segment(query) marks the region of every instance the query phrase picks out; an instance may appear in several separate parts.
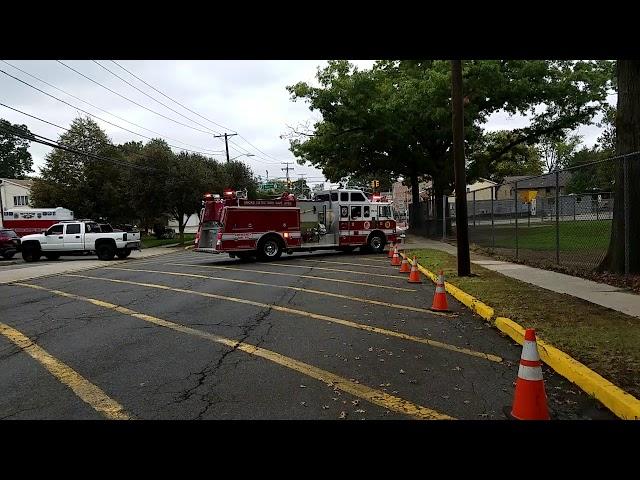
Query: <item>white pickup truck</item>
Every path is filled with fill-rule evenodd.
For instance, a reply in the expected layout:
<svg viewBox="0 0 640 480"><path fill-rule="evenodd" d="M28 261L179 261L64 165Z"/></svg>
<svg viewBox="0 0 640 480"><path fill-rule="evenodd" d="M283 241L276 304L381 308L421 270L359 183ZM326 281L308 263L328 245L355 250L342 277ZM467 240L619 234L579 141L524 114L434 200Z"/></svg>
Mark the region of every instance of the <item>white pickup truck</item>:
<svg viewBox="0 0 640 480"><path fill-rule="evenodd" d="M23 236L21 240L23 259L28 262L38 261L43 254L48 260L56 260L63 255L96 254L100 260L112 260L116 255L121 259L127 258L133 249L140 249L140 232L102 232L99 224L92 221L76 221L64 221L53 225L43 233Z"/></svg>

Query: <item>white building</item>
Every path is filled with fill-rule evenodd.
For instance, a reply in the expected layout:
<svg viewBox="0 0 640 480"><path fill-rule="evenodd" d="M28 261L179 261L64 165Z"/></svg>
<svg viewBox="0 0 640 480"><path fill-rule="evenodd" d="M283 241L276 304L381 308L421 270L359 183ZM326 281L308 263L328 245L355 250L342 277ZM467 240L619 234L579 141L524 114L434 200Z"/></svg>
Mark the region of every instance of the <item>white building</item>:
<svg viewBox="0 0 640 480"><path fill-rule="evenodd" d="M3 211L17 207L26 208L30 208L30 189L34 180L28 179L25 180L15 179L0 178L0 202Z"/></svg>
<svg viewBox="0 0 640 480"><path fill-rule="evenodd" d="M475 191L475 201L484 200L491 200L493 190L490 188L498 185L497 183L486 179L480 178L472 184L468 185L466 189L467 193L467 201L473 201ZM448 202L450 205L455 204L455 195L448 196Z"/></svg>
<svg viewBox="0 0 640 480"><path fill-rule="evenodd" d="M185 215L184 218L185 222L185 228L184 233L193 233L193 234L197 233L199 225L199 219L198 214L194 213L189 216ZM178 223L174 218L169 219L167 227L175 229L177 235L179 227Z"/></svg>

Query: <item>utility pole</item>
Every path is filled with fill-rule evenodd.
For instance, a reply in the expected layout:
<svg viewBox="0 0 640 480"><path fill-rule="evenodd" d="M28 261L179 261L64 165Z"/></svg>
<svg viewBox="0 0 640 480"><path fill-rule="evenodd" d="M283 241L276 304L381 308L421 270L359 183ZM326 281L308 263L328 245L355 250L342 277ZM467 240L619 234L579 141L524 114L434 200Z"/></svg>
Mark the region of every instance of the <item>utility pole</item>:
<svg viewBox="0 0 640 480"><path fill-rule="evenodd" d="M288 184L290 180L289 171L294 169L293 167L289 167L289 165L293 165L293 162L282 162L280 163L285 165L285 167L280 169L283 171L286 171L286 176L287 182Z"/></svg>
<svg viewBox="0 0 640 480"><path fill-rule="evenodd" d="M226 156L227 164L229 161L229 154L228 141L228 137L231 137L237 135L237 133L229 134L225 133L222 135L214 135L214 138L220 138L224 137L225 141L226 152Z"/></svg>
<svg viewBox="0 0 640 480"><path fill-rule="evenodd" d="M469 276L471 272L469 246L467 214L466 179L464 149L464 131L462 77L462 60L451 60L452 80L452 114L453 150L455 181L457 256L458 276Z"/></svg>

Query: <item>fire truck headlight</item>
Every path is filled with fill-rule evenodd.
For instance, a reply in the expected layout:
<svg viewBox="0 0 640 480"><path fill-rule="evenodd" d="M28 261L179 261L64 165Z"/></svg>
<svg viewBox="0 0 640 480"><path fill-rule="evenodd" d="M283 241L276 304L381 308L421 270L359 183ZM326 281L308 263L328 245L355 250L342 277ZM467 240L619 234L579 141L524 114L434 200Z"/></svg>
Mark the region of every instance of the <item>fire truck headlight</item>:
<svg viewBox="0 0 640 480"><path fill-rule="evenodd" d="M284 239L289 238L289 234L288 232L284 232L283 237L286 238Z"/></svg>

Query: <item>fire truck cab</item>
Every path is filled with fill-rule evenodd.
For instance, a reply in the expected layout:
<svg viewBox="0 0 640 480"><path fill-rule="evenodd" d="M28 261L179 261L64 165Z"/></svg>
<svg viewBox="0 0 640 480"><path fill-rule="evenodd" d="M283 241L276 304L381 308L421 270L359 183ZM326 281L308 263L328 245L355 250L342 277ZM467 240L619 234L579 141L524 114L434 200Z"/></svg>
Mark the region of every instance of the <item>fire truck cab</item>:
<svg viewBox="0 0 640 480"><path fill-rule="evenodd" d="M263 259L277 259L284 252L291 254L295 251L310 251L322 249L340 250L349 252L358 247L381 253L387 243L396 241L397 232L390 202L375 196L370 199L359 189L332 189L316 192L312 200L296 200L293 196L285 193L282 197L271 200L250 200L238 198L225 192L223 198L205 197L199 230L195 242L195 251L211 253L228 253L231 257L246 258L253 256Z"/></svg>

